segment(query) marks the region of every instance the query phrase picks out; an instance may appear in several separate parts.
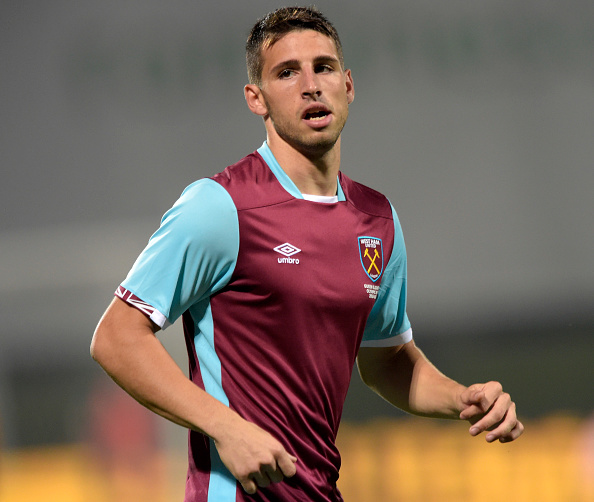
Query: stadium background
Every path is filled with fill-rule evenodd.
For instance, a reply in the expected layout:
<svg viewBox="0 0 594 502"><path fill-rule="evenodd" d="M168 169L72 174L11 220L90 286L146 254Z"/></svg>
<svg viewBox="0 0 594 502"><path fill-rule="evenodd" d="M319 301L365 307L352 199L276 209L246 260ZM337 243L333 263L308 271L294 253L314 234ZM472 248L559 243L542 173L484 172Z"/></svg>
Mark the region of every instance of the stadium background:
<svg viewBox="0 0 594 502"><path fill-rule="evenodd" d="M594 499L594 307L594 166L594 5L587 0L385 1L321 0L317 3L341 32L348 66L353 70L357 94L343 138L343 170L352 177L384 192L397 207L404 229L409 258L409 313L418 343L444 372L466 383L496 378L513 394L528 430L518 444L490 445L468 436L465 424L413 419L391 408L353 379L339 438L343 455L341 486L347 501L486 501L495 500L582 501ZM50 501L179 500L185 477L185 432L149 415L112 385L87 355L91 334L114 290L165 211L189 182L216 172L258 147L264 139L263 126L245 107L242 90L245 79L242 48L250 24L279 2L124 1L0 1L0 202L0 501ZM176 325L159 336L184 369L185 360L180 328Z"/></svg>

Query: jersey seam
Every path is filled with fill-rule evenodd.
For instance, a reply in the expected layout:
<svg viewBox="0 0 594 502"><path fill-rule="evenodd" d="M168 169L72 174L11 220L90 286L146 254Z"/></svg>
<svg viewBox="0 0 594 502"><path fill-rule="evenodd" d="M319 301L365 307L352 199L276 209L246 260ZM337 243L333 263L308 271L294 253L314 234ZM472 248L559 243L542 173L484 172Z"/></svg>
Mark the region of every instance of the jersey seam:
<svg viewBox="0 0 594 502"><path fill-rule="evenodd" d="M290 202L294 200L305 200L303 201L314 203L319 205L320 204L312 201L308 201L305 199L299 199L295 197L290 196L288 199L277 202L273 202L255 206L251 206L247 207L241 209L236 207L237 211L246 211L255 209L259 209L279 205ZM334 204L325 204L328 206L332 206Z"/></svg>
<svg viewBox="0 0 594 502"><path fill-rule="evenodd" d="M353 203L350 199L347 199L346 202L351 205L354 209L362 213L375 217L385 219L392 221L395 219L391 216L393 215L387 216L368 211L365 210L360 208Z"/></svg>

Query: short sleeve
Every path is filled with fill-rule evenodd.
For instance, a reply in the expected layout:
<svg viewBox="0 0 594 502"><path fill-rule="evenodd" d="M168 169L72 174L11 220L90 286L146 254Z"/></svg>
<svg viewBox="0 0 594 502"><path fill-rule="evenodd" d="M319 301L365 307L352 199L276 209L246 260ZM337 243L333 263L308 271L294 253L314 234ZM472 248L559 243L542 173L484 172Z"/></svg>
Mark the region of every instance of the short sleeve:
<svg viewBox="0 0 594 502"><path fill-rule="evenodd" d="M392 252L384 273L376 301L367 321L361 345L363 347L385 347L397 345L408 342L412 339L412 329L406 312L407 278L407 265L405 244L401 227L396 213L392 205L392 211L394 223L394 244Z"/></svg>
<svg viewBox="0 0 594 502"><path fill-rule="evenodd" d="M189 186L169 211L163 216L160 227L151 237L146 247L138 258L121 286L162 314L166 324L171 324L191 306L218 291L227 284L235 268L239 246L239 228L236 208L230 196L222 186L210 179L202 179Z"/></svg>

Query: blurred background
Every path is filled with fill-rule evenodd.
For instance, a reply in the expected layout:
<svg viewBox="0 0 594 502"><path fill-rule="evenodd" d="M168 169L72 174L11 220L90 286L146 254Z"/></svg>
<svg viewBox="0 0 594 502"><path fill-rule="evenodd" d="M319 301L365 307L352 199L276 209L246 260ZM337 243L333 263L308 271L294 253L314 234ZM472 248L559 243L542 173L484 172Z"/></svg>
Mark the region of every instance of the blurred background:
<svg viewBox="0 0 594 502"><path fill-rule="evenodd" d="M338 27L357 93L343 137L343 172L387 195L395 205L403 226L409 258L409 313L417 342L444 373L466 384L497 378L513 396L528 429L519 443L490 445L468 435L465 423L431 421L405 416L365 389L355 372L338 437L344 462L339 484L347 501L554 501L594 501L594 4L588 0L489 0L471 3L458 0L320 0L316 4ZM0 2L0 409L0 501L182 501L186 466L186 432L146 412L112 383L88 355L95 325L163 214L190 182L217 172L259 147L265 138L262 122L245 107L242 88L246 81L242 46L255 20L282 3L271 1L80 1L4 0ZM159 337L184 370L186 362L181 326L174 325Z"/></svg>

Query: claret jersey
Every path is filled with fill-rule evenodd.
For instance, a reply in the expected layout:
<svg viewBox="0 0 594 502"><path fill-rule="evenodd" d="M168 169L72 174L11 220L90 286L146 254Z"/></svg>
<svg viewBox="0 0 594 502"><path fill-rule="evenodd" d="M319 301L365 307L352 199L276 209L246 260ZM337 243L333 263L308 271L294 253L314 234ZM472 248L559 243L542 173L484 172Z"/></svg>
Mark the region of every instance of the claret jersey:
<svg viewBox="0 0 594 502"><path fill-rule="evenodd" d="M265 144L259 149L212 178L200 180L189 186L165 217L116 294L143 311L162 328L182 316L190 366L190 377L195 383L248 420L268 431L297 459L297 475L248 496L223 465L211 438L190 430L186 501L342 501L336 485L341 459L335 443L342 410L359 346L396 346L413 338L406 312L406 255L401 229L392 206L384 196L339 174L337 202L315 201L300 193Z"/></svg>

